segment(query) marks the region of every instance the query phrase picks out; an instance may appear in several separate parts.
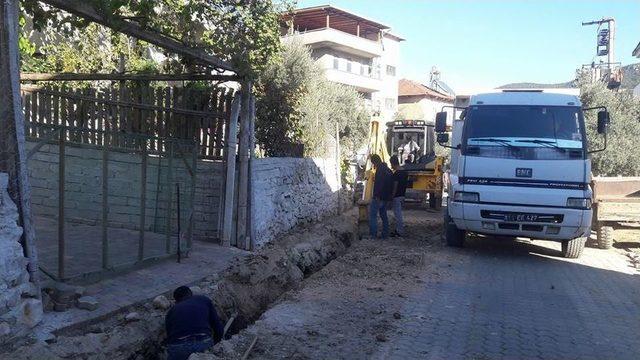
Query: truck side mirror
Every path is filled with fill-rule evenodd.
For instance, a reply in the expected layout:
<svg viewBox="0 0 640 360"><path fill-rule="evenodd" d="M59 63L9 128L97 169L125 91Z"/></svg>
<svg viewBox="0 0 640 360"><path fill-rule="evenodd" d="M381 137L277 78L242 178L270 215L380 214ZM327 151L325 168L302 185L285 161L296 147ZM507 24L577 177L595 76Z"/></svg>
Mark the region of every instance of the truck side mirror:
<svg viewBox="0 0 640 360"><path fill-rule="evenodd" d="M597 121L597 130L598 134L606 134L608 129L608 125L610 121L609 115L608 111L604 110L602 110L598 112Z"/></svg>
<svg viewBox="0 0 640 360"><path fill-rule="evenodd" d="M439 112L436 114L435 127L435 132L438 133L442 133L446 132L446 127L447 113L445 112Z"/></svg>
<svg viewBox="0 0 640 360"><path fill-rule="evenodd" d="M439 144L443 144L448 142L449 140L449 135L450 134L442 132L444 133L438 133L437 136L437 141Z"/></svg>

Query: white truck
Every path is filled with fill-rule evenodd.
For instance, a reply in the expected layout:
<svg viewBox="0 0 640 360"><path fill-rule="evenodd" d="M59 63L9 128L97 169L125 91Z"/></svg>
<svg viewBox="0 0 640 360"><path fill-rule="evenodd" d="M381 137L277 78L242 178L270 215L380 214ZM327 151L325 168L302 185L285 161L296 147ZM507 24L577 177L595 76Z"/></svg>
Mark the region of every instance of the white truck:
<svg viewBox="0 0 640 360"><path fill-rule="evenodd" d="M583 109L577 96L536 91L505 91L498 93L477 94L471 97L458 120L453 121L450 147L446 111L436 115L436 129L439 144L452 149L451 167L448 179L449 194L445 211L446 241L449 246L463 246L467 232L505 237L520 237L561 241L563 257L574 258L580 257L591 228L592 214L591 164L589 153L606 149L606 133L609 120L607 109L603 107ZM588 149L583 111L599 109L597 119L598 133L604 135L604 148Z"/></svg>

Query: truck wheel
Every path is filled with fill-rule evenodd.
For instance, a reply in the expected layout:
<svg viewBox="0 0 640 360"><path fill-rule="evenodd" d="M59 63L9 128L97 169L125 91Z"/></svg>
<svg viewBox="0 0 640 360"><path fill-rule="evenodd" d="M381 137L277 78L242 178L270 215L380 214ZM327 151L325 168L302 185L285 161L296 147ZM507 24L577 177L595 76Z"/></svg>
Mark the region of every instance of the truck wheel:
<svg viewBox="0 0 640 360"><path fill-rule="evenodd" d="M447 245L453 247L463 247L465 238L466 232L457 228L454 222L447 222L445 225L445 232L446 230L445 236Z"/></svg>
<svg viewBox="0 0 640 360"><path fill-rule="evenodd" d="M562 242L562 255L566 258L571 258L575 259L580 257L585 246L586 241L586 237L578 238L564 242Z"/></svg>
<svg viewBox="0 0 640 360"><path fill-rule="evenodd" d="M597 239L597 244L600 249L608 249L612 247L614 238L614 231L613 227L609 226L602 226L598 228Z"/></svg>

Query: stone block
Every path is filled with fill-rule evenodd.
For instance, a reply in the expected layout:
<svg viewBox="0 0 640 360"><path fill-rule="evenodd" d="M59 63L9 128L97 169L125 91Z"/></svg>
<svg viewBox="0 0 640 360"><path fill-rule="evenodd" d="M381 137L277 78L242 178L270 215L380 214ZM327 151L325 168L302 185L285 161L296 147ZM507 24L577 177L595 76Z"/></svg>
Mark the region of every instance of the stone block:
<svg viewBox="0 0 640 360"><path fill-rule="evenodd" d="M77 301L76 306L80 309L92 311L96 310L99 306L99 303L96 298L95 298L91 296L84 296L77 299Z"/></svg>
<svg viewBox="0 0 640 360"><path fill-rule="evenodd" d="M37 299L25 299L22 303L19 310L17 314L18 322L19 322L31 328L38 324L42 319L43 313L43 309L42 302Z"/></svg>
<svg viewBox="0 0 640 360"><path fill-rule="evenodd" d="M11 327L8 323L4 322L1 322L0 325L0 337L5 336L11 334Z"/></svg>

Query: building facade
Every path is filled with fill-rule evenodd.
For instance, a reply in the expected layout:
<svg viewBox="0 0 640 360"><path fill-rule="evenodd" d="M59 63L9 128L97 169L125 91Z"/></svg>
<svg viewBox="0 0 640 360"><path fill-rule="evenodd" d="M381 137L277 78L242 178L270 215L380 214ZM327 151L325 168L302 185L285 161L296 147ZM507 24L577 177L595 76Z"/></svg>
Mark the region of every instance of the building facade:
<svg viewBox="0 0 640 360"><path fill-rule="evenodd" d="M435 116L437 112L442 111L442 106L453 106L454 96L434 90L420 83L406 79L401 79L398 83L398 119L403 120L423 120L428 123L435 124ZM450 109L444 109L446 110L450 112Z"/></svg>
<svg viewBox="0 0 640 360"><path fill-rule="evenodd" d="M311 49L312 56L317 60L329 80L355 88L364 97L366 106L374 112L379 112L384 121L392 121L397 111L397 90L400 43L405 40L391 33L388 26L329 5L298 9L283 15L282 37L286 39L294 36Z"/></svg>

